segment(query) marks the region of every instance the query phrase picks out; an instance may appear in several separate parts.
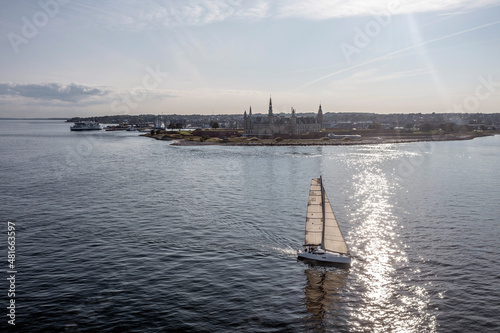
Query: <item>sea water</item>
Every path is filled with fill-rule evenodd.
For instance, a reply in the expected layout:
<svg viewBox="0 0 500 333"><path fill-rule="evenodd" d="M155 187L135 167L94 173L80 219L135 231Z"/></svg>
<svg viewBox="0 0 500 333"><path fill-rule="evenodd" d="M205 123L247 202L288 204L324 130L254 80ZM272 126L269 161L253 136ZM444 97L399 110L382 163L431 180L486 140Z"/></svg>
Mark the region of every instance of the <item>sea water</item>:
<svg viewBox="0 0 500 333"><path fill-rule="evenodd" d="M498 332L500 328L500 227L498 201L500 194L500 136L463 141L351 146L267 147L201 146L182 147L138 136L137 132L69 132L70 124L58 121L1 120L0 125L0 225L1 234L0 253L4 263L0 273L1 327L22 332L171 332L178 331L201 332ZM320 175L354 259L350 269L311 267L297 260L296 251L303 243L309 182ZM7 222L16 223L15 327L8 324Z"/></svg>

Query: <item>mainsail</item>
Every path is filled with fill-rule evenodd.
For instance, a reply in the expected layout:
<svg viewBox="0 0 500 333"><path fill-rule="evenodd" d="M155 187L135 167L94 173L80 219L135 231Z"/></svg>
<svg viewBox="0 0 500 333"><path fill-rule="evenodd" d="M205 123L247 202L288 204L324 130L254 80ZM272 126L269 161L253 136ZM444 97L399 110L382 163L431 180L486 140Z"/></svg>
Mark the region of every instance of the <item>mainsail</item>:
<svg viewBox="0 0 500 333"><path fill-rule="evenodd" d="M328 198L322 187L322 178L312 179L310 189L307 212L305 239L305 245L314 246L321 246L324 250L346 254L349 252L346 244L334 214Z"/></svg>
<svg viewBox="0 0 500 333"><path fill-rule="evenodd" d="M321 183L319 178L311 181L308 203L307 212L306 222L305 241L305 245L313 246L317 246L321 245L322 241L323 224L322 213L321 188Z"/></svg>

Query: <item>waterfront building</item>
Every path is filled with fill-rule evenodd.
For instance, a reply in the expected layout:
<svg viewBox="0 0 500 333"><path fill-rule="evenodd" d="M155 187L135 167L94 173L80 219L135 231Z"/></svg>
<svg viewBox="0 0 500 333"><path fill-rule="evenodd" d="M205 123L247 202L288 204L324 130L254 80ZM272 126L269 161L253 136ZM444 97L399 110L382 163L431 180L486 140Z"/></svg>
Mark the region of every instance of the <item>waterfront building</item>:
<svg viewBox="0 0 500 333"><path fill-rule="evenodd" d="M322 109L320 103L318 112L316 116L302 117L298 117L294 108L291 108L291 117L273 114L272 101L270 97L269 103L269 107L267 116L257 116L252 114L252 109L250 105L249 113L244 112L244 136L273 137L278 135L289 136L299 135L305 133L314 133L322 131L323 115Z"/></svg>

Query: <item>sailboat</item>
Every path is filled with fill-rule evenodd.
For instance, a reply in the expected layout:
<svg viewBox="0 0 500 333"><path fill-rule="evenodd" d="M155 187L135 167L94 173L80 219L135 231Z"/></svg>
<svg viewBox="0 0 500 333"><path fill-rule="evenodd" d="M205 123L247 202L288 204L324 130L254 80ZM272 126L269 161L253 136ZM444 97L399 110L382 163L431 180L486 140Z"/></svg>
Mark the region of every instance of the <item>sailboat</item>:
<svg viewBox="0 0 500 333"><path fill-rule="evenodd" d="M303 260L314 261L320 263L343 264L350 265L351 261L350 253L339 226L323 186L322 177L311 180L307 211L305 235L305 243L302 250L298 250L298 258Z"/></svg>

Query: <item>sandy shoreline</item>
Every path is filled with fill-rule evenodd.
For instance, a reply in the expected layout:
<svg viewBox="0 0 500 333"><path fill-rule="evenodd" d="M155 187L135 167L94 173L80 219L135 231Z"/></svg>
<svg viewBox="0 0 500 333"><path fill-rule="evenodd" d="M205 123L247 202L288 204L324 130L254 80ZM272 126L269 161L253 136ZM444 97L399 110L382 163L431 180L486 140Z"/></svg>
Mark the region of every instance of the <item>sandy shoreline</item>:
<svg viewBox="0 0 500 333"><path fill-rule="evenodd" d="M377 138L369 137L356 140L339 140L335 139L325 140L312 139L294 140L285 140L278 142L268 139L257 141L245 141L233 142L229 141L225 142L206 142L192 141L184 139L167 140L157 137L152 137L158 140L167 141L172 141L171 145L180 146L195 146L214 145L237 146L334 146L357 145L389 144L400 143L440 141L470 140L479 137L490 136L494 134L473 134L453 135L448 134L444 135L434 135L415 137L407 137L403 136L399 137L383 137Z"/></svg>

